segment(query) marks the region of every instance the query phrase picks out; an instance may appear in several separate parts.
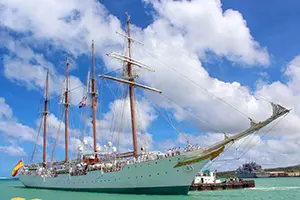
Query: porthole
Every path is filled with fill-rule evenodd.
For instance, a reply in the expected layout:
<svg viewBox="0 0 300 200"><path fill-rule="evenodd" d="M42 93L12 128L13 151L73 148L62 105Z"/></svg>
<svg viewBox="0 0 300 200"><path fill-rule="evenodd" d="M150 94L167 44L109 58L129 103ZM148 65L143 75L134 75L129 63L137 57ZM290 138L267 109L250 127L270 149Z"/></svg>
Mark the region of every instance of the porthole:
<svg viewBox="0 0 300 200"><path fill-rule="evenodd" d="M154 163L157 164L157 162Z"/></svg>
<svg viewBox="0 0 300 200"><path fill-rule="evenodd" d="M167 174L167 172L164 173Z"/></svg>
<svg viewBox="0 0 300 200"><path fill-rule="evenodd" d="M156 174L159 175L159 173Z"/></svg>
<svg viewBox="0 0 300 200"><path fill-rule="evenodd" d="M148 176L151 177L151 175Z"/></svg>

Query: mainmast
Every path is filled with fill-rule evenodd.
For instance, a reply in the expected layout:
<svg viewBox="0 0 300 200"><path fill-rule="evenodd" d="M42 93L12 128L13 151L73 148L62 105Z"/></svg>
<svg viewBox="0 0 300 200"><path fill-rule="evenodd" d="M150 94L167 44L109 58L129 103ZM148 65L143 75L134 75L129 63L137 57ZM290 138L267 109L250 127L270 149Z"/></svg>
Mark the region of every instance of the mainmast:
<svg viewBox="0 0 300 200"><path fill-rule="evenodd" d="M65 108L65 162L68 162L68 111L69 105L68 98L69 88L68 84L69 84L68 74L69 68L68 57L66 57L66 64L65 79L66 83L65 96L65 100L64 104Z"/></svg>
<svg viewBox="0 0 300 200"><path fill-rule="evenodd" d="M93 138L94 148L95 158L97 158L97 154L96 139L96 102L96 97L97 93L96 92L95 75L95 69L94 52L94 39L92 42L92 72L91 87L92 105L92 115L93 133Z"/></svg>
<svg viewBox="0 0 300 200"><path fill-rule="evenodd" d="M155 71L146 65L131 57L131 46L132 42L138 43L143 45L142 43L130 37L130 17L126 12L127 18L126 22L127 26L127 35L117 32L119 34L127 39L128 47L127 45L128 51L128 55L124 55L119 53L113 52L107 54L107 56L109 56L115 59L126 63L126 67L124 64L124 70L123 79L120 79L115 77L104 75L100 75L100 77L127 84L129 85L129 92L130 104L131 118L132 130L133 144L134 150L133 152L129 152L121 153L116 156L121 157L126 157L133 156L137 158L138 154L138 148L136 128L135 111L134 88L134 87L138 87L144 89L145 89L159 93L162 93L162 91L156 89L145 85L140 84L135 82L136 75L133 73L132 69L133 65L146 70L154 72Z"/></svg>
<svg viewBox="0 0 300 200"><path fill-rule="evenodd" d="M130 101L131 119L132 129L133 145L134 149L133 153L136 158L138 155L138 147L136 129L135 110L134 91L134 85L129 84L129 95ZM127 31L128 49L128 59L131 60L131 48L130 29L130 17L126 12L127 18L126 22L127 24ZM131 62L127 62L127 66L128 80L134 83L135 79L132 73L132 66Z"/></svg>
<svg viewBox="0 0 300 200"><path fill-rule="evenodd" d="M43 166L45 169L46 165L46 139L47 123L48 107L48 83L49 71L47 71L46 80L45 96L44 109L43 113L44 117L44 126L43 143Z"/></svg>

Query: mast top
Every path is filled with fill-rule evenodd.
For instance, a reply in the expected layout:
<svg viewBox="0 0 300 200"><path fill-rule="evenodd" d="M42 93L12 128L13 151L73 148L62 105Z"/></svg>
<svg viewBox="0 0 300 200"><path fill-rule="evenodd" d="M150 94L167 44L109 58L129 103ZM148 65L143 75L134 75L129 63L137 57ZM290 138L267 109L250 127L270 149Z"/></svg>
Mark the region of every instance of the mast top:
<svg viewBox="0 0 300 200"><path fill-rule="evenodd" d="M129 23L130 21L130 16L127 11L126 13L125 11L125 15L127 16L126 22Z"/></svg>

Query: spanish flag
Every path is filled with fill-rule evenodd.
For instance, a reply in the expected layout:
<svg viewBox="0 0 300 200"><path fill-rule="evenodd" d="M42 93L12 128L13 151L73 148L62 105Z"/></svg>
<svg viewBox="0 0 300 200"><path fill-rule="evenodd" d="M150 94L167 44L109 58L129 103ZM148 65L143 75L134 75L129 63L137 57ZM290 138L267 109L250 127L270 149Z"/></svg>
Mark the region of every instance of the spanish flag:
<svg viewBox="0 0 300 200"><path fill-rule="evenodd" d="M13 177L17 175L19 169L23 168L24 167L23 162L21 159L15 166L12 172L12 175Z"/></svg>

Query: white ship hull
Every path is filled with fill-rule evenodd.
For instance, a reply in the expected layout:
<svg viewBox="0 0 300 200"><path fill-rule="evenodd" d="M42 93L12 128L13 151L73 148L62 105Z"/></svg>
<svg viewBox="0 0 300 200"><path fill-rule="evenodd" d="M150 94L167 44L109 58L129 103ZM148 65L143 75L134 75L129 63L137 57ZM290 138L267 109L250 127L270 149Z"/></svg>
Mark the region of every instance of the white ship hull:
<svg viewBox="0 0 300 200"><path fill-rule="evenodd" d="M141 163L126 165L122 170L113 172L104 173L100 171L89 171L87 175L77 176L71 176L67 174L60 175L56 177L51 177L43 178L37 175L19 175L20 180L26 187L35 188L55 189L79 191L104 192L112 193L157 194L187 194L194 178L197 172L203 168L210 160L209 158L193 164L180 166L180 167L173 168L178 162L184 160L184 156L176 156L172 157L149 161Z"/></svg>

